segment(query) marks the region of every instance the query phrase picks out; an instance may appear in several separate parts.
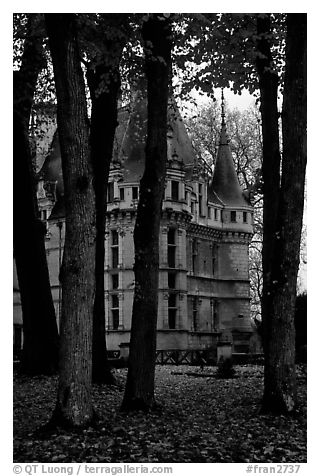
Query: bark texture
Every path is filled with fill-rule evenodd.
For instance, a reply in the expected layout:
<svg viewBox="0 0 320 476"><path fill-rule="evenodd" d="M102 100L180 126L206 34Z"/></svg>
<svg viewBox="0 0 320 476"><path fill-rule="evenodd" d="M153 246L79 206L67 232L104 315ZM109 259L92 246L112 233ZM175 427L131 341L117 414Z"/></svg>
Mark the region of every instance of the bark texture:
<svg viewBox="0 0 320 476"><path fill-rule="evenodd" d="M13 234L14 256L16 262L22 309L24 342L23 347L21 367L22 372L33 375L40 374L52 374L58 369L58 333L55 312L52 299L44 241L46 230L39 217L36 195L36 187L28 134L30 116L37 79L40 72L44 65L42 45L43 39L43 20L39 14L29 14L26 36L20 70L14 72L13 109L13 185L14 189L13 198Z"/></svg>
<svg viewBox="0 0 320 476"><path fill-rule="evenodd" d="M117 103L121 85L119 67L122 53L126 40L126 30L128 19L128 14L103 15L103 25L105 34L98 60L92 62L87 72L87 79L92 102L92 107L90 133L90 139L94 178L94 184L96 203L96 230L97 234L96 243L95 272L96 286L93 321L93 364L92 374L93 382L112 384L115 380L108 364L105 331L105 238L106 216L106 200L109 169L112 158L115 132L117 125Z"/></svg>
<svg viewBox="0 0 320 476"><path fill-rule="evenodd" d="M147 82L148 116L145 170L140 185L140 194L134 233L135 257L135 290L133 306L128 372L125 392L122 409L127 410L140 409L149 410L154 404L154 379L155 369L159 266L159 236L161 212L166 168L167 152L167 116L168 88L171 58L171 37L170 20L162 15L151 14L142 29L144 45Z"/></svg>
<svg viewBox="0 0 320 476"><path fill-rule="evenodd" d="M94 416L91 393L92 367L92 333L95 286L95 252L96 224L95 199L89 141L89 130L83 73L81 69L76 30L76 19L74 14L46 14L46 22L54 71L57 100L57 118L60 142L65 195L66 219L65 245L61 272L62 296L60 359L58 394L56 408L51 421L61 426L81 428L90 425Z"/></svg>
<svg viewBox="0 0 320 476"><path fill-rule="evenodd" d="M281 158L280 153L279 130L279 117L277 104L278 88L278 74L273 68L270 37L271 33L271 23L270 14L266 14L265 17L257 17L257 33L259 37L257 44L257 58L256 63L259 80L260 96L261 104L260 109L262 121L263 153L262 173L263 177L263 243L262 254L263 276L262 307L262 320L263 342L264 352L267 360L269 353L270 334L273 324L270 318L270 309L272 297L270 292L271 280L271 258L274 252L277 213L279 200L280 186L280 166Z"/></svg>
<svg viewBox="0 0 320 476"><path fill-rule="evenodd" d="M307 14L287 14L286 63L284 83L282 122L283 142L283 151L281 185L278 211L274 252L271 256L271 295L270 320L272 324L270 328L268 353L265 368L264 410L280 412L290 412L295 409L296 399L295 356L295 334L294 319L296 295L296 287L299 264L300 247L304 201L304 190L307 156L306 152L307 102L307 74L306 70L307 58Z"/></svg>

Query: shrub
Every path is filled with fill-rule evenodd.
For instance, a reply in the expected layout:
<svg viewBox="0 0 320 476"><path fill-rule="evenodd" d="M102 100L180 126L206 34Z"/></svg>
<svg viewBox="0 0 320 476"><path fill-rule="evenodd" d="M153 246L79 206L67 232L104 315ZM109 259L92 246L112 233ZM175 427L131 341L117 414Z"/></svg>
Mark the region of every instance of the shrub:
<svg viewBox="0 0 320 476"><path fill-rule="evenodd" d="M233 367L232 359L230 358L225 358L221 357L218 363L217 378L221 378L225 379L234 377L235 373L235 371Z"/></svg>

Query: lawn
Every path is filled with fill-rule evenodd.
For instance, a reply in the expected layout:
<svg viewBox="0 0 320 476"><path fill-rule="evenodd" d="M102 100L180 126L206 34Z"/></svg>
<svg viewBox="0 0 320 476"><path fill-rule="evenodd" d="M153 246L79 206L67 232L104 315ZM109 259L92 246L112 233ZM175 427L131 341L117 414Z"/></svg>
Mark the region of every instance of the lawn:
<svg viewBox="0 0 320 476"><path fill-rule="evenodd" d="M60 430L50 435L38 437L34 432L48 421L55 404L57 377L29 378L15 375L14 380L14 462L62 462L66 463L77 462L105 463L124 462L191 462L195 463L254 462L306 463L306 370L303 366L298 368L298 408L293 416L260 415L260 405L263 388L263 368L259 366L236 366L236 378L222 380L214 378L215 368L200 368L181 366L156 366L156 398L161 407L157 412L146 414L140 412L127 415L119 412L125 381L126 369L114 370L120 386L94 386L94 405L100 417L99 424L80 433L70 433Z"/></svg>

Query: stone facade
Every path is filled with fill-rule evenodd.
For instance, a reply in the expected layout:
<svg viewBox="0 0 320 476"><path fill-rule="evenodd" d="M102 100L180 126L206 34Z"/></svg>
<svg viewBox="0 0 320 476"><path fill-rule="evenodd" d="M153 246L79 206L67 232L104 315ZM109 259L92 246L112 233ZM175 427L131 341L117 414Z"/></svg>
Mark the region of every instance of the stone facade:
<svg viewBox="0 0 320 476"><path fill-rule="evenodd" d="M217 342L230 341L234 352L248 352L251 333L248 246L252 235L253 223L253 208L245 199L239 185L234 168L223 118L220 144L214 174L203 161L195 156L185 128L175 106L173 114L168 116L168 161L160 233L160 263L157 349L193 349L216 348ZM116 139L118 146L109 174L105 252L105 289L106 333L108 350L119 350L120 344L129 342L134 288L134 255L133 234L139 194L139 185L144 165L145 101L138 98L130 113L122 115ZM54 176L49 156L43 167L44 171L38 186L39 205L43 218L47 224L46 248L53 296L58 320L60 315L61 290L58 277L62 258L65 226L63 203L63 191L56 197L49 193ZM45 171L50 170L49 181ZM58 158L55 151L53 162ZM140 128L137 133L137 122Z"/></svg>

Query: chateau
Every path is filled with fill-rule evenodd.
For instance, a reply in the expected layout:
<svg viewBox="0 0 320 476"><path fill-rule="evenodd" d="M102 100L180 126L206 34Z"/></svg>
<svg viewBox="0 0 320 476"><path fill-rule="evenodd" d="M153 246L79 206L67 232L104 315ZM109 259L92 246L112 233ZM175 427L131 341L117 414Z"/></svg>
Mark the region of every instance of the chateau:
<svg viewBox="0 0 320 476"><path fill-rule="evenodd" d="M215 166L213 172L203 160L196 156L175 102L169 103L167 143L168 147L166 184L163 202L160 235L160 262L157 349L162 350L175 349L179 350L216 348L218 342L231 342L233 352L248 352L251 334L248 247L253 231L253 208L241 190L237 177L229 145L223 109L220 141ZM121 108L119 112L119 124L116 133L113 161L110 168L106 214L107 219L105 245L105 285L106 333L108 350L118 351L120 344L129 343L130 337L131 315L134 291L134 255L133 234L139 194L139 185L144 169L144 152L147 114L145 98L137 93L129 108ZM61 288L59 284L59 271L62 260L65 226L60 149L56 132L52 144L39 174L38 199L41 218L47 223L46 249L53 296L58 322L60 317ZM15 317L16 323L21 322L21 308L16 294Z"/></svg>

